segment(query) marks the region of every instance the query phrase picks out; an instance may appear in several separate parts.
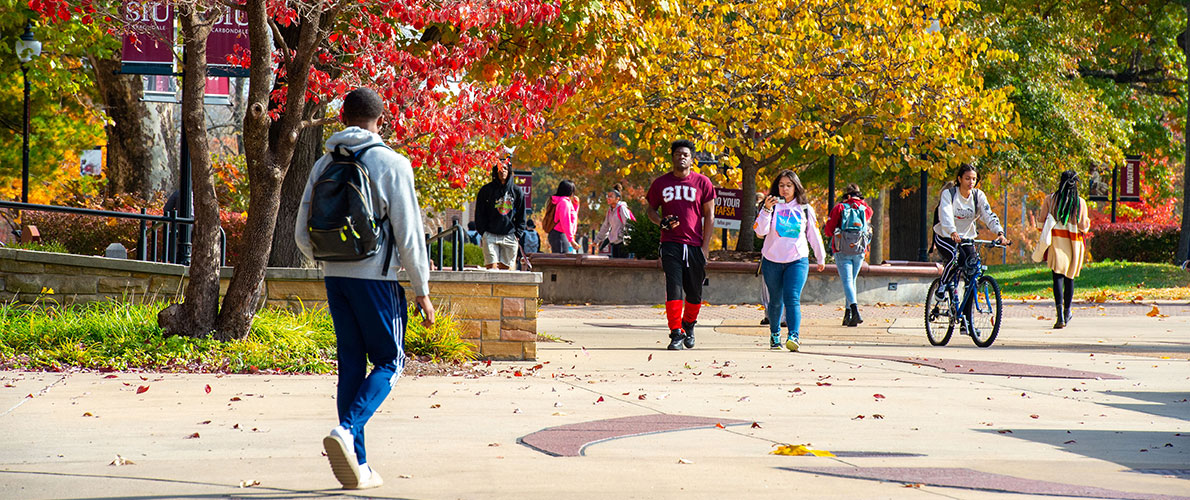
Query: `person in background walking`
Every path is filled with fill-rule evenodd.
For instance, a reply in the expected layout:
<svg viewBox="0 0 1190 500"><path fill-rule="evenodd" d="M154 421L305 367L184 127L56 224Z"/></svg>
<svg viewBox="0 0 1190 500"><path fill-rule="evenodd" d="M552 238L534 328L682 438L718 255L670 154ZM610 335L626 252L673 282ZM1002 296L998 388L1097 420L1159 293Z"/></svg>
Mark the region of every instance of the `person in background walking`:
<svg viewBox="0 0 1190 500"><path fill-rule="evenodd" d="M831 239L831 250L834 256L837 271L841 279L845 296L846 306L843 322L843 326L854 327L863 322L859 312L856 297L856 281L871 239L870 221L873 211L865 202L857 185L852 183L845 188L840 202L831 209L824 231Z"/></svg>
<svg viewBox="0 0 1190 500"><path fill-rule="evenodd" d="M333 322L337 345L338 383L336 399L339 423L322 442L334 474L345 489L375 488L383 484L381 476L368 465L363 428L389 394L404 368L405 358L403 347L408 317L405 292L398 281L398 269L405 268L418 309L423 313L422 324L428 328L434 325L435 309L429 298L429 261L423 235L423 226L410 161L387 147L378 133L384 104L379 95L370 89L361 88L346 94L342 105L341 120L348 127L333 135L326 143L326 150L350 153L367 171L366 178L371 180L366 197L372 204L371 211L387 230L383 250L360 260L338 261L322 260L328 307ZM313 258L314 252L309 223L312 206L321 213L325 200L313 198L314 186L333 161L329 152L313 166L296 217L295 242L306 258ZM373 371L364 376L370 361Z"/></svg>
<svg viewBox="0 0 1190 500"><path fill-rule="evenodd" d="M694 329L702 302L702 291L714 220L715 189L709 178L692 170L695 147L690 140L679 140L671 143L672 170L654 180L647 193L648 217L661 228L660 245L660 256L666 283L666 298L665 309L670 335L669 350L693 348L695 344ZM683 305L683 291L686 299Z"/></svg>
<svg viewBox="0 0 1190 500"><path fill-rule="evenodd" d="M511 269L515 265L521 236L525 233L524 201L521 189L514 184L509 165L499 161L492 169L492 180L481 188L476 197L475 220L476 230L482 237L485 266L490 269Z"/></svg>
<svg viewBox="0 0 1190 500"><path fill-rule="evenodd" d="M1085 256L1085 235L1091 225L1085 200L1079 196L1078 187L1079 181L1077 173L1072 170L1061 172L1057 189L1045 198L1039 213L1046 218L1040 243L1035 251L1034 260L1042 260L1036 252L1041 251L1052 272L1054 299L1057 314L1054 329L1065 328L1071 319L1071 304L1073 296L1074 280L1080 273Z"/></svg>
<svg viewBox="0 0 1190 500"><path fill-rule="evenodd" d="M782 170L774 179L769 193L754 224L756 234L765 236L762 251L762 272L770 297L766 309L769 317L770 337L770 348L779 349L781 313L783 306L787 325L787 339L784 347L794 352L800 350L800 296L808 275L809 265L809 247L813 247L819 273L825 269L825 251L813 209L808 203L804 188L796 174L790 170Z"/></svg>
<svg viewBox="0 0 1190 500"><path fill-rule="evenodd" d="M540 238L536 230L536 224L531 218L526 221L526 230L523 235L523 252L526 254L540 252Z"/></svg>
<svg viewBox="0 0 1190 500"><path fill-rule="evenodd" d="M616 184L611 190L606 193L606 200L608 204L608 209L594 242L603 242L606 237L610 246L610 253L612 258L626 258L628 253L625 247L624 236L626 223L635 218L628 206L622 199L621 184Z"/></svg>
<svg viewBox="0 0 1190 500"><path fill-rule="evenodd" d="M547 203L547 207L543 217L543 228L547 233L547 239L550 245L552 253L576 253L579 247L575 239L575 234L577 227L578 210L575 194L576 186L571 180L563 180L559 185L555 193Z"/></svg>

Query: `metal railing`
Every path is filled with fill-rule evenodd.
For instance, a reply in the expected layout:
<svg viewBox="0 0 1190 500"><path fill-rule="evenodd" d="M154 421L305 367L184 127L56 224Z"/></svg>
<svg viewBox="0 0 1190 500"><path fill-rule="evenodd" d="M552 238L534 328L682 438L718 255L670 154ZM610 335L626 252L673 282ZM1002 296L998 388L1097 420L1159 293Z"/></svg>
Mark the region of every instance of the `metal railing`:
<svg viewBox="0 0 1190 500"><path fill-rule="evenodd" d="M452 270L457 271L463 270L464 250L464 235L462 227L459 224L459 219L456 217L452 219L452 226L444 231L440 226L435 236L425 235L427 252L436 263L436 269L442 269L444 264L445 246L443 243L448 237L452 245ZM436 260L435 258L433 244L438 242Z"/></svg>
<svg viewBox="0 0 1190 500"><path fill-rule="evenodd" d="M163 215L150 215L142 208L139 213L112 211L4 201L0 201L0 208L28 211L56 212L80 215L138 220L140 225L136 250L136 260L159 262L182 263L183 258L178 249L178 236L184 226L193 226L194 219L176 216L176 211L171 211ZM220 265L226 264L226 233L220 226ZM166 236L160 235L163 230ZM151 254L147 246L152 248Z"/></svg>

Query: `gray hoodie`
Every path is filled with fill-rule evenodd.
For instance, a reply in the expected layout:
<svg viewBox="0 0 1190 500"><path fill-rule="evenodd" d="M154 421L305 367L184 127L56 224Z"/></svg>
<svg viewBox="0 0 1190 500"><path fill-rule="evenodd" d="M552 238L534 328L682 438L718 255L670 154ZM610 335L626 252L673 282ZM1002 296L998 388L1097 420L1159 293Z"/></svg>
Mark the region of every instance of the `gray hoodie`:
<svg viewBox="0 0 1190 500"><path fill-rule="evenodd" d="M381 274L385 255L383 251L363 260L344 262L320 261L325 276L378 280L396 281L398 269L404 266L413 292L417 296L428 296L429 260L425 246L421 212L414 187L414 176L409 159L387 148L377 147L366 151L361 159L371 180L373 209L378 220L387 214L392 228L394 254L387 276ZM308 258L312 258L313 252L307 229L313 185L321 175L331 160L328 153L318 160L311 170L296 217L295 238L298 248ZM341 145L352 152L370 145L384 143L378 134L356 127L349 127L331 136L324 146L328 152Z"/></svg>

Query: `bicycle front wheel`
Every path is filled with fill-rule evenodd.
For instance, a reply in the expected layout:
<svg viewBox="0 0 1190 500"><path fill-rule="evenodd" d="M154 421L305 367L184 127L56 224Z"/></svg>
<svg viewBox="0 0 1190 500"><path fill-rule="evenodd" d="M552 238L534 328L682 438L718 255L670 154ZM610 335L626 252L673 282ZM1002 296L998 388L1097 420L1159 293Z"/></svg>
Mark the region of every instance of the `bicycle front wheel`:
<svg viewBox="0 0 1190 500"><path fill-rule="evenodd" d="M1001 290L995 279L989 276L983 276L977 281L973 306L970 311L970 334L974 343L979 347L990 347L995 340L1001 327L1002 314Z"/></svg>
<svg viewBox="0 0 1190 500"><path fill-rule="evenodd" d="M946 345L951 338L954 328L954 322L951 314L950 301L951 294L945 294L946 298L939 300L935 294L942 285L940 279L934 279L930 286L925 301L925 326L927 337L931 345L938 346Z"/></svg>

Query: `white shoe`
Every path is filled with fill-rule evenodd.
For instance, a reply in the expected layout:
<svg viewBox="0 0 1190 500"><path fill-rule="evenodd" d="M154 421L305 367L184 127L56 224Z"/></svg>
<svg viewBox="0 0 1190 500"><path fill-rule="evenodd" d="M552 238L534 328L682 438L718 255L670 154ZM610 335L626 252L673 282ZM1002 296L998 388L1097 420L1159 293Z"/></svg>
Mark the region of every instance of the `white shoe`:
<svg viewBox="0 0 1190 500"><path fill-rule="evenodd" d="M358 489L361 482L361 471L354 450L354 443L352 433L341 426L336 426L328 436L323 439L324 449L331 466L333 474L345 489Z"/></svg>
<svg viewBox="0 0 1190 500"><path fill-rule="evenodd" d="M360 467L362 478L354 488L346 488L349 489L366 489L375 488L383 485L383 480L380 475L366 464L362 464Z"/></svg>

